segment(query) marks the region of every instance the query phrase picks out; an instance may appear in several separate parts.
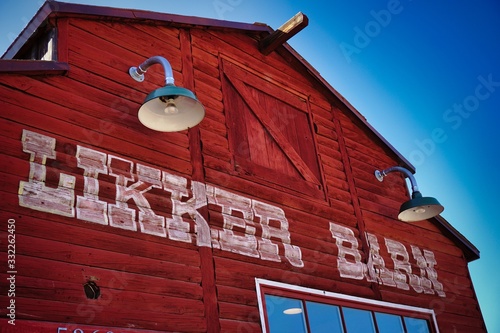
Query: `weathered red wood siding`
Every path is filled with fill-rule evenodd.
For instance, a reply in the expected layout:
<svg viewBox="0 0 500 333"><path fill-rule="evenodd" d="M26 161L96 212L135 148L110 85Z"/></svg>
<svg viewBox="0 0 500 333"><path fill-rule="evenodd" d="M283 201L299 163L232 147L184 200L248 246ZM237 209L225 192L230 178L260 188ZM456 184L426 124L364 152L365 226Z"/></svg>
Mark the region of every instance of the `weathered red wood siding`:
<svg viewBox="0 0 500 333"><path fill-rule="evenodd" d="M408 198L403 177L388 177L381 185L373 175L374 170L398 164L398 160L345 106L306 72L305 68L283 50L266 56L258 52L258 35L239 31L167 25L157 25L70 17L58 20L61 25L60 54L71 65L67 75L0 75L1 156L0 163L1 198L0 204L1 238L5 240L7 219L15 217L18 273L16 301L20 309L17 319L168 331L203 332L253 332L261 330L254 279L258 277L328 291L435 309L442 332L477 332L484 329L463 253L431 223L406 224L396 220L399 205ZM292 264L278 239L280 261L265 260L215 246L211 248L88 222L20 207L18 196L19 185L30 174L29 155L23 151L21 139L23 129L56 138L57 159L47 162L47 185L57 187L60 172L76 176L75 193L82 196L85 181L74 156L78 145L120 157L218 188L247 199L281 208L286 216L292 245L301 248L303 267ZM369 256L364 231L434 252L439 280L444 284L445 298L341 277L337 265L338 250L329 228L330 222L350 228L358 239L363 257ZM162 133L151 131L140 124L136 116L140 103L148 92L164 84L162 69L149 69L145 82L139 84L129 77L127 69L154 55L164 55L171 63L177 85L191 88L206 107L206 117L197 128L178 133ZM207 207L200 212L207 220L213 233L224 232L226 217L241 217L241 212L229 212L209 200ZM173 206L165 191L153 188L146 195L153 209L168 217ZM115 203L115 178L100 174L100 200ZM99 300L86 300L82 285L91 278L104 290ZM6 288L6 247L1 247L0 288ZM242 237L249 234L244 228L234 226L233 233ZM386 249L380 249L388 268L393 269ZM262 237L263 228L256 223L256 236ZM193 221L183 216L191 225L191 233L195 233ZM0 301L4 304L7 295L1 294ZM273 110L285 110L286 117ZM5 306L0 312L5 317Z"/></svg>
<svg viewBox="0 0 500 333"><path fill-rule="evenodd" d="M354 127L352 121L343 115L340 119L344 139L346 144L354 179L356 186L355 190L358 197L366 231L374 233L400 242L409 247L410 243L422 249L428 249L434 252L437 263L437 270L446 292L446 298L438 298L434 295L419 294L417 298L412 290L408 291L400 290L381 285L376 286L380 291L381 297L386 301L403 304L412 304L426 308L432 308L436 311L438 324L441 330L447 332L459 331L468 332L484 330L484 325L477 301L473 291L466 260L461 250L449 239L444 236L434 225L427 221L416 223L405 223L397 221L397 215L400 204L408 199L408 194L403 192L405 188L402 177L386 177L382 186L373 180L373 174L369 171L378 168L384 168L390 164L383 152L371 139ZM418 271L417 267L413 266L413 271ZM382 255L388 256L386 252Z"/></svg>
<svg viewBox="0 0 500 333"><path fill-rule="evenodd" d="M47 183L57 187L58 174L62 172L76 176L76 190L82 192L83 178L75 157L76 146L80 145L190 177L192 169L187 132L164 135L147 130L137 122L137 109L148 90L154 89L164 81L164 74L153 69L143 85L133 83L125 69L150 57L151 50L168 50L177 83L182 84L179 30L146 26L70 19L65 31L68 35L67 55L71 69L66 76L35 76L3 75L1 80L2 174L2 221L12 218L16 218L17 265L19 269L16 298L19 319L42 318L46 321L116 327L135 327L163 331L185 330L203 332L207 330L202 292L199 247L179 242L166 242L161 238L99 225L20 207L17 195L19 183L29 175L29 155L23 152L20 136L24 129L53 137L57 140L56 151L59 159L47 162ZM100 180L100 199L113 202L115 198L114 178L102 176ZM155 210L169 211L171 204L161 191L152 189L148 198ZM83 283L93 278L103 291L100 300L87 300L83 292ZM6 258L3 251L2 260L1 289L6 291ZM2 223L2 239L6 238L6 224ZM0 299L4 305L7 294L1 294ZM151 34L161 35L157 40Z"/></svg>
<svg viewBox="0 0 500 333"><path fill-rule="evenodd" d="M271 202L284 209L289 220L292 242L303 250L304 268L293 273L284 265L255 259L242 261L240 256L223 251L214 250L222 327L230 331L240 327L247 320L249 329L259 322L255 307L254 276L349 294L375 298L379 293L383 300L435 309L438 314L438 323L444 330L457 328L455 315L467 316L469 320L460 320L460 327L465 331L482 329L483 325L477 302L471 289L463 287L471 285L463 254L455 245L428 222L409 225L396 220L400 204L409 198L403 177L389 177L382 186L373 175L374 170L398 164L376 139L368 134L340 103L320 93L322 89L308 79L308 74L297 70L276 53L266 57L257 52L255 40L233 33L199 30L192 30L192 36L196 84L200 81L210 82L210 86L219 89L231 84L226 78L233 69L227 70L228 64L256 73L266 73L261 76L273 83L277 89L298 91L307 98L307 105L315 130L315 144L322 171L322 180L326 195L323 201L289 191L240 171L231 150L231 125L221 126L244 108L240 101L239 109L228 109L235 94L223 94L224 103L219 103L219 91L213 111L200 126L202 137L207 182L253 197ZM408 246L412 244L435 251L439 274L443 279L448 298L438 298L434 295L415 295L414 291L402 291L363 282L342 280L332 262L336 262L336 254L326 231L329 220L349 226L361 225L359 229L399 241ZM198 96L211 105L211 91L205 92L200 82ZM222 225L222 216L211 210L211 224ZM235 132L242 131L251 134L247 123L236 123ZM242 79L251 85L251 74ZM248 279L241 279L241 272L248 272ZM414 234L423 235L416 242ZM284 119L284 128L290 124ZM281 182L290 181L282 176ZM344 155L340 146L346 147ZM459 271L453 267L463 267Z"/></svg>

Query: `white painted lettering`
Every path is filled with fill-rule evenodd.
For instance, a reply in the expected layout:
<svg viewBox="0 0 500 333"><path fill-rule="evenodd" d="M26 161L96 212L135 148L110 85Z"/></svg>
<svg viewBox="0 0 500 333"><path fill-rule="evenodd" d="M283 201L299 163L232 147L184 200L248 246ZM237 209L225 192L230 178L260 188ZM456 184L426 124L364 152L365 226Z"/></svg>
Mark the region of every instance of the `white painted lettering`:
<svg viewBox="0 0 500 333"><path fill-rule="evenodd" d="M411 266L409 262L409 256L407 251L405 247L402 243L389 239L385 238L385 244L393 262L394 268L393 274L395 283L397 288L405 290L409 290L409 286L407 282L407 274L411 274Z"/></svg>
<svg viewBox="0 0 500 333"><path fill-rule="evenodd" d="M358 241L352 230L346 227L330 222L330 230L338 248L337 262L340 276L353 279L362 280L365 276L367 268L365 264L361 262L362 256L358 249L359 246ZM347 247L343 244L349 245Z"/></svg>
<svg viewBox="0 0 500 333"><path fill-rule="evenodd" d="M68 217L76 217L82 220L123 229L140 232L192 244L196 240L196 246L211 247L269 261L280 262L284 256L293 267L304 267L301 248L292 244L288 221L283 210L279 207L245 197L216 187L187 179L161 170L88 148L77 146L76 155L77 165L81 169L84 182L83 195L78 195L75 206L75 176L59 173L59 180L57 188L46 186L47 171L46 167L47 159L56 160L56 139L24 129L22 139L23 151L30 154L30 170L28 181L21 181L19 187L19 204L23 207ZM369 249L366 263L362 262L358 239L351 228L330 222L329 229L338 248L337 265L341 277L372 282L405 290L413 289L418 293L435 294L446 297L442 284L438 281L437 272L434 267L437 263L433 252L411 245L413 258L421 274L414 274L407 249L401 242L385 238L385 245L393 263L394 269L388 269L380 251L380 247L376 234L366 233ZM99 198L99 175L107 175L115 177L116 194L114 203L109 204ZM223 225L211 228L200 210L209 204L221 206ZM158 215L150 205L161 201L163 192L169 192L172 205L171 215ZM153 189L161 189L157 194Z"/></svg>
<svg viewBox="0 0 500 333"><path fill-rule="evenodd" d="M23 130L22 140L23 146L23 151L30 154L30 173L28 182L22 181L21 180L18 193L20 206L36 210L69 217L75 217L74 206L74 197L75 177L73 176L61 173L59 176L58 188L54 188L46 186L46 164L47 158L52 159L56 159L56 153L55 149L56 139L27 130Z"/></svg>
<svg viewBox="0 0 500 333"><path fill-rule="evenodd" d="M433 252L424 249L424 255L418 247L411 245L412 253L417 266L420 268L420 276L413 274L407 248L400 242L386 238L384 238L387 251L390 255L394 266L394 270L388 269L383 258L380 254L380 246L377 238L374 234L366 233L367 240L369 248L369 254L366 264L361 261L361 254L358 249L359 245L353 231L346 227L330 222L330 229L332 236L336 241L338 252L337 260L340 276L348 278L360 280L366 277L367 281L376 283L404 290L409 290L411 286L416 292L421 293L432 294L436 293L441 297L447 297L443 289L443 285L437 280L437 273L434 267L437 263ZM354 259L354 262L347 260L347 257Z"/></svg>
<svg viewBox="0 0 500 333"><path fill-rule="evenodd" d="M417 262L417 265L420 269L420 284L424 292L428 294L433 294L434 290L440 297L446 297L443 287L442 283L437 280L437 273L434 267L437 263L433 252L424 249L424 253L423 256L421 250L417 246L411 245L413 255ZM419 291L414 288L417 292Z"/></svg>
<svg viewBox="0 0 500 333"><path fill-rule="evenodd" d="M99 200L99 182L97 178L99 174L107 174L107 168L106 163L107 155L101 152L96 151L92 149L77 146L77 150L76 154L78 166L84 170L84 185L83 196L78 195L77 198L76 208L77 218L87 221L105 225L108 224L107 202Z"/></svg>
<svg viewBox="0 0 500 333"><path fill-rule="evenodd" d="M395 287L397 286L394 280L394 272L393 272L386 268L384 259L380 254L380 246L376 236L370 233L366 233L369 246L370 255L368 256L367 269L367 280L371 282L376 282L388 286Z"/></svg>
<svg viewBox="0 0 500 333"><path fill-rule="evenodd" d="M213 246L220 249L252 257L259 257L258 245L256 235L256 223L254 223L254 215L252 209L252 200L236 194L208 185L207 186L207 193L208 203L217 205L221 207L223 216L224 224L222 230L214 230L212 234L214 238L212 241ZM239 212L244 217L232 216L233 212ZM238 234L235 234L235 229L239 230Z"/></svg>
<svg viewBox="0 0 500 333"><path fill-rule="evenodd" d="M133 169L133 162L109 154L108 159L108 174L116 178L116 204L108 204L108 216L110 226L128 230L137 231L137 226L135 222L136 218L136 210L128 207L127 200L131 198L137 198L137 189L138 185L142 185L142 182L135 183L127 188L126 186L129 181L134 182Z"/></svg>
<svg viewBox="0 0 500 333"><path fill-rule="evenodd" d="M296 267L303 267L304 265L300 248L291 244L290 234L288 230L289 224L287 219L286 219L284 211L278 207L274 206L258 201L252 200L252 207L256 217L260 218L260 225L262 229L262 238L259 242L259 251L261 258L266 260L281 261L281 260L278 254L278 245L272 242L270 238L280 239L285 249L285 256L290 263L291 264ZM280 225L276 227L271 224L273 222Z"/></svg>
<svg viewBox="0 0 500 333"><path fill-rule="evenodd" d="M191 184L191 196L189 195L187 187L187 179L183 177L172 175L164 171L162 181L164 190L171 193L172 211L172 217L167 219L167 226L169 238L174 240L192 243L192 234L190 231L190 223L183 220L183 215L187 214L196 225L195 229L196 237L196 245L210 247L210 230L208 224L203 216L199 213L197 209L206 206L206 198L204 185L194 181ZM187 201L182 198L189 198Z"/></svg>
<svg viewBox="0 0 500 333"><path fill-rule="evenodd" d="M208 203L215 204L221 206L223 215L224 223L223 230L212 231L212 243L214 247L252 257L259 257L264 260L280 262L279 246L270 239L280 239L285 251L284 256L293 266L299 267L303 267L302 255L299 247L292 245L288 228L288 222L283 211L279 208L262 202L253 200L209 185L207 185L207 193ZM256 230L260 228L262 236L256 237ZM239 212L242 217L233 215L234 212ZM255 219L259 219L260 223L256 223ZM235 234L235 228L239 230Z"/></svg>

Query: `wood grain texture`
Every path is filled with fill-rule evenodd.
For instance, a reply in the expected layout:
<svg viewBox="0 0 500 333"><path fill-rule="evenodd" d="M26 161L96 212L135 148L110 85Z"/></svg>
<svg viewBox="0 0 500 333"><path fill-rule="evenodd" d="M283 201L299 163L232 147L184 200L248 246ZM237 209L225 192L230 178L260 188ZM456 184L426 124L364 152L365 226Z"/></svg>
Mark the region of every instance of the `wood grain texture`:
<svg viewBox="0 0 500 333"><path fill-rule="evenodd" d="M257 48L263 32L150 21L108 20L66 14L58 19L60 56L68 65L56 65L53 71L41 72L54 64L32 65L8 74L0 73L0 221L16 218L16 261L20 332L49 333L59 325L120 331L215 332L261 331L255 283L255 277L354 296L434 309L441 332L485 332L463 251L430 220L408 225L396 220L399 205L409 197L403 177L389 177L380 184L373 175L373 171L398 164L397 156L353 114L283 47L265 57ZM177 133L158 133L141 126L136 112L147 94L164 83L164 74L159 65L149 69L142 84L131 79L127 71L157 53L167 58L172 66L176 84L192 90L205 107L207 116L198 127ZM186 227L190 242L88 221L77 216L20 205L26 187L36 192L37 187L54 194L63 186L68 198L97 198L104 206L125 207L136 213L149 211ZM339 262L355 263L359 253L360 267L367 267L375 252L384 260L386 271L394 273L401 258L387 243L408 251L408 268L422 279L434 269L447 297L398 288L369 280L368 272L358 279L344 277ZM22 137L28 131L54 140L55 144L46 160L32 152ZM86 148L90 155L107 158L102 167L117 170L88 175L77 153ZM101 287L102 298L95 300L86 299L82 285L91 279ZM0 248L0 289L7 289L7 249ZM333 223L361 244L358 248L331 229ZM429 253L426 263L417 262L411 250ZM0 238L5 240L8 234L6 223L0 223ZM193 204L195 185L205 195ZM171 177L169 188L155 174ZM378 242L379 248L365 242L368 234ZM8 297L3 293L0 302L7 305ZM150 182L138 183L140 174ZM148 171L148 178L139 172L139 168ZM132 224L139 226L137 215ZM203 237L203 247L196 242ZM7 315L3 306L0 315Z"/></svg>

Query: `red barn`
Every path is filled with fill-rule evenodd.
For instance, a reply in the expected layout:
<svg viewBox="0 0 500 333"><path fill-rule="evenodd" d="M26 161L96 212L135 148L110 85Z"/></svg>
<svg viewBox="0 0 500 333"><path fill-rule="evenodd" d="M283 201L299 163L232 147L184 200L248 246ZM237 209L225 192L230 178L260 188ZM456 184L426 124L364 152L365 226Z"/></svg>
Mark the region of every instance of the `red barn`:
<svg viewBox="0 0 500 333"><path fill-rule="evenodd" d="M58 333L123 332L486 332L468 269L468 262L479 258L479 251L439 215L439 203L418 196L413 167L285 41L307 24L307 17L299 14L278 31L261 24L247 24L142 11L68 4L48 1L0 60L1 192L0 326L2 332ZM184 104L195 105L196 114L180 125L168 128L163 112L184 113ZM421 204L398 217L400 205L412 197ZM138 111L149 92L146 110L138 118ZM424 213L438 206L431 216Z"/></svg>

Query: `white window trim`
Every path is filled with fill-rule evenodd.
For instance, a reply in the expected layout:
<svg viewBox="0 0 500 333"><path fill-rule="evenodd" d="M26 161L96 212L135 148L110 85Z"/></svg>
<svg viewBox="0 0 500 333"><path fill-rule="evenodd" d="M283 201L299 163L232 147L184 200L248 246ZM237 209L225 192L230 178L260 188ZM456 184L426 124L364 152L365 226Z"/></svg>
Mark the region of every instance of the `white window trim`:
<svg viewBox="0 0 500 333"><path fill-rule="evenodd" d="M262 332L267 333L267 326L265 320L265 310L263 302L262 303L263 297L261 290L262 287L267 287L283 289L290 291L296 291L322 297L370 305L377 306L385 308L422 313L432 317L432 324L436 333L439 333L439 330L434 310L430 309L411 306L388 302L369 299L337 293L315 289L288 284L259 278L255 278L256 284L256 289L258 300L259 312L261 320Z"/></svg>

